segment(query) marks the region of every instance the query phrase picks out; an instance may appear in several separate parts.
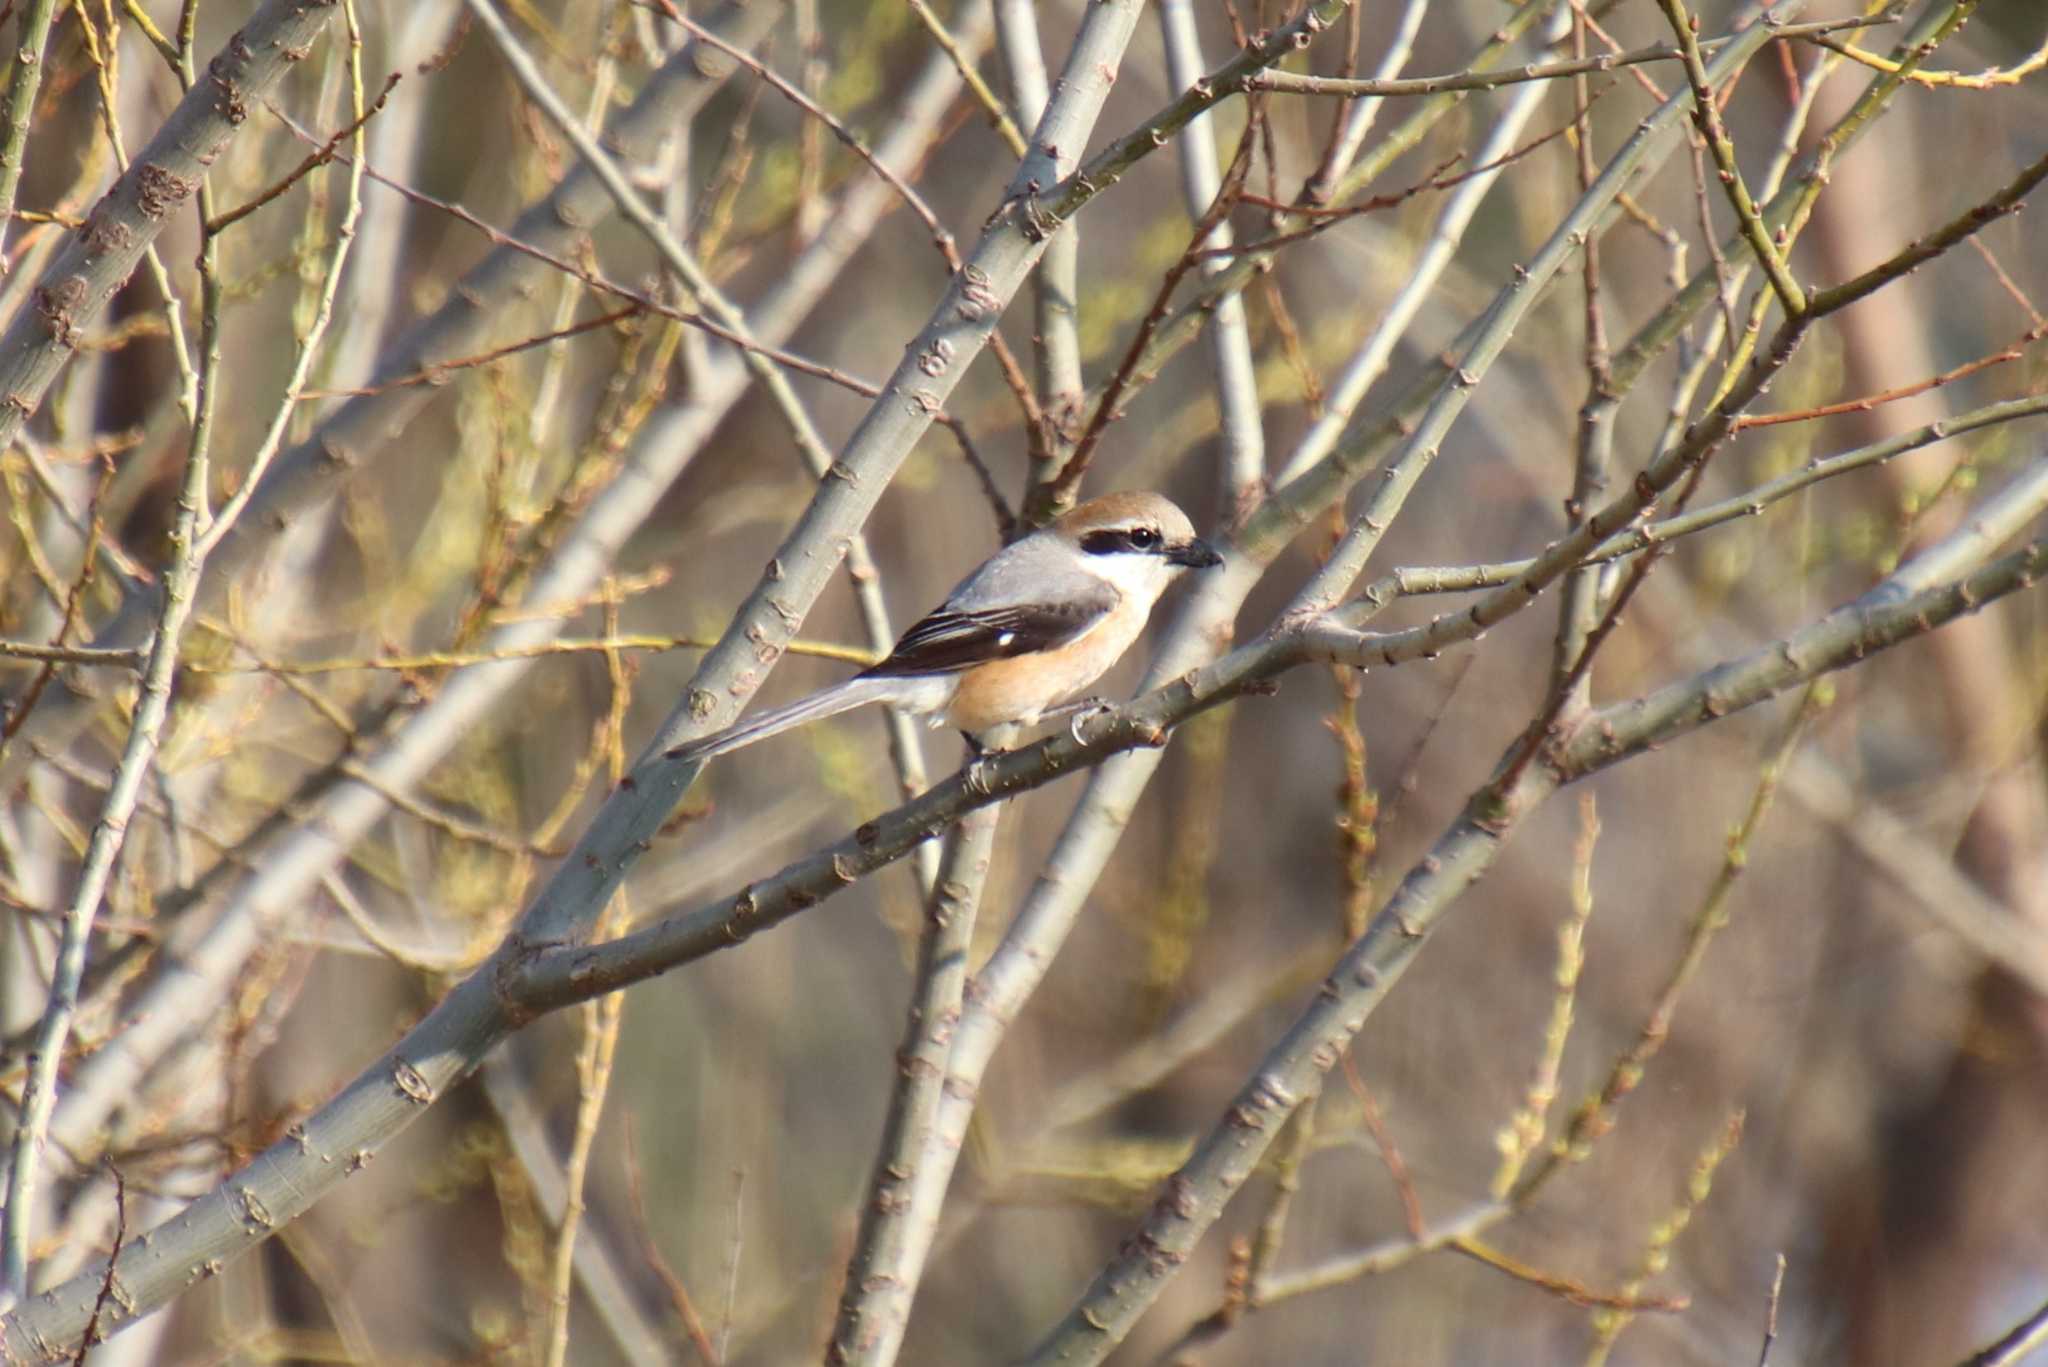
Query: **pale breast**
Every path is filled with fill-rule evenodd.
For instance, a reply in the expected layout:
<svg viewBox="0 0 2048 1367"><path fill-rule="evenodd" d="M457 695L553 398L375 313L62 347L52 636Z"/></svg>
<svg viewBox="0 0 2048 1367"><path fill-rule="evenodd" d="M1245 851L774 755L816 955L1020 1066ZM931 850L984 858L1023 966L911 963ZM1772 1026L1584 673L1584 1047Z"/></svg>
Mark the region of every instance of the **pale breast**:
<svg viewBox="0 0 2048 1367"><path fill-rule="evenodd" d="M1055 650L982 664L964 672L946 715L951 726L975 734L1004 723L1034 723L1044 709L1080 695L1125 653L1143 630L1147 614L1134 609L1134 600L1128 597L1083 636Z"/></svg>

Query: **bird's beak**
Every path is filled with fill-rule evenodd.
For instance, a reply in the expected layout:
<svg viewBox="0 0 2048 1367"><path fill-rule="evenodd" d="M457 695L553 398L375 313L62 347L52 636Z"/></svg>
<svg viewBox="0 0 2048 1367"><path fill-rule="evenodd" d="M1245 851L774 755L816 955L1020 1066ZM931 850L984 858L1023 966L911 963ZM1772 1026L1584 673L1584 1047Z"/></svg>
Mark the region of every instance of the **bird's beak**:
<svg viewBox="0 0 2048 1367"><path fill-rule="evenodd" d="M1222 563L1222 557L1208 544L1197 537L1168 547L1166 558L1173 565L1194 569L1214 568Z"/></svg>

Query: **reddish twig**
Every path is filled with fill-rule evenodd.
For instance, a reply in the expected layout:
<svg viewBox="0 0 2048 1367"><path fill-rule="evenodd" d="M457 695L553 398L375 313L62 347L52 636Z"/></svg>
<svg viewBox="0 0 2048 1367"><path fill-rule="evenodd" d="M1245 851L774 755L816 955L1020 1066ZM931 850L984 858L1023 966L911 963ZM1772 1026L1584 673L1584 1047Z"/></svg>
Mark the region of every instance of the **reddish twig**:
<svg viewBox="0 0 2048 1367"><path fill-rule="evenodd" d="M1420 1239L1426 1228L1423 1212L1409 1169L1387 1126L1375 1098L1365 1084L1350 1053L1346 1052L1342 1060L1347 1084L1360 1105L1364 1122L1376 1145L1399 1198L1407 1231L1413 1238Z"/></svg>
<svg viewBox="0 0 2048 1367"><path fill-rule="evenodd" d="M2021 358L2028 347L2048 334L2048 321L2038 323L2002 351L1981 357L1924 380L1846 401L1772 414L1739 415L1732 421L1731 434L1749 429L1868 411L1884 404L1926 393L1983 370Z"/></svg>
<svg viewBox="0 0 2048 1367"><path fill-rule="evenodd" d="M2048 327L2048 322L2026 294L2007 272L1988 246L1978 236L1969 238L1969 244L1979 254L2010 297L2014 299L2037 327Z"/></svg>
<svg viewBox="0 0 2048 1367"><path fill-rule="evenodd" d="M1683 1295L1647 1295L1599 1291L1567 1277L1548 1272L1514 1258L1470 1236L1449 1240L1450 1249L1517 1280L1544 1290L1576 1306L1638 1312L1675 1313L1690 1308L1690 1297Z"/></svg>
<svg viewBox="0 0 2048 1367"><path fill-rule="evenodd" d="M1141 322L1064 466L1049 483L1035 491L1026 518L1040 520L1073 496L1110 424L1121 416L1121 407L1148 342L1167 316L1173 294L1206 254L1201 245L1245 195L1243 189L1257 142L1254 128L1247 127L1212 203L1191 234L1188 247L1163 277L1151 307Z"/></svg>
<svg viewBox="0 0 2048 1367"><path fill-rule="evenodd" d="M511 355L589 332L599 330L641 314L641 306L634 305L554 331L529 337L485 352L432 364L410 374L372 385L355 388L305 390L298 396L302 400L348 397L368 397L403 387L443 383L452 372L486 365Z"/></svg>
<svg viewBox="0 0 2048 1367"><path fill-rule="evenodd" d="M1441 172L1463 158L1462 154L1443 163L1432 176L1405 189L1336 208L1324 208L1288 203L1249 193L1239 196L1245 204L1303 215L1317 220L1306 228L1253 241L1201 251L1201 257L1232 256L1264 253L1316 236L1337 223L1356 216L1384 211L1423 193L1453 188L1468 180L1512 164L1570 131L1574 124L1569 122L1490 162L1449 176ZM1613 87L1611 81L1589 97L1589 105Z"/></svg>
<svg viewBox="0 0 2048 1367"><path fill-rule="evenodd" d="M953 235L911 185L890 168L840 121L797 87L744 49L732 45L685 16L671 0L652 0L663 15L698 41L730 57L826 128L880 177L924 224L952 274L957 274L964 266ZM988 345L1008 387L1017 400L1027 427L1034 430L1043 423L1043 412L1024 370L999 332L990 334Z"/></svg>
<svg viewBox="0 0 2048 1367"><path fill-rule="evenodd" d="M78 575L67 594L57 632L51 646L62 649L78 623L82 613L85 594L92 582L105 529L100 514L101 500L111 485L115 468L111 459L103 456L101 473L87 508L88 528ZM13 706L0 721L0 752L11 741L38 703L59 666L55 659L47 662Z"/></svg>
<svg viewBox="0 0 2048 1367"><path fill-rule="evenodd" d="M580 281L592 291L630 302L641 309L700 330L743 351L753 352L788 368L836 384L868 399L880 393L879 387L837 369L781 349L748 340L701 314L670 306L643 293L618 284L568 260L508 234L458 204L432 196L383 173L364 162L363 174L415 203L451 216L486 237L493 245L520 252ZM280 111L272 110L296 136L311 142L311 136ZM355 164L349 155L338 152L332 159L343 165Z"/></svg>
<svg viewBox="0 0 2048 1367"><path fill-rule="evenodd" d="M343 142L351 137L381 111L402 75L394 71L387 76L383 90L361 115L342 128L278 182L244 205L216 216L205 223L204 230L207 235L215 235L285 194L293 185L319 167L335 159Z"/></svg>
<svg viewBox="0 0 2048 1367"><path fill-rule="evenodd" d="M624 1123L625 1166L635 1233L648 1266L662 1283L689 1339L707 1367L716 1367L720 1360L685 1285L664 1256L654 1238L648 1218L637 1146L637 1126L629 1114Z"/></svg>
<svg viewBox="0 0 2048 1367"><path fill-rule="evenodd" d="M115 1229L103 1279L91 1313L72 1361L75 1367L84 1367L89 1350L98 1341L100 1317L112 1294L118 1260L126 1239L125 1176L109 1157L102 1161L115 1182Z"/></svg>

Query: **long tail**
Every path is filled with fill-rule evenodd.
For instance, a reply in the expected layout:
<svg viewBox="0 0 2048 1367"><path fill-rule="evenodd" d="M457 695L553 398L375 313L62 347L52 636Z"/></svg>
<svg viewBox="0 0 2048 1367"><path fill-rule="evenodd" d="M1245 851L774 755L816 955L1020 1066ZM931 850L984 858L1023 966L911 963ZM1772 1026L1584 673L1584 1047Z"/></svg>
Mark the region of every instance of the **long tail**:
<svg viewBox="0 0 2048 1367"><path fill-rule="evenodd" d="M869 703L896 700L903 691L903 679L861 676L823 690L797 702L756 715L719 732L676 746L667 752L669 758L704 761L813 721L827 718Z"/></svg>

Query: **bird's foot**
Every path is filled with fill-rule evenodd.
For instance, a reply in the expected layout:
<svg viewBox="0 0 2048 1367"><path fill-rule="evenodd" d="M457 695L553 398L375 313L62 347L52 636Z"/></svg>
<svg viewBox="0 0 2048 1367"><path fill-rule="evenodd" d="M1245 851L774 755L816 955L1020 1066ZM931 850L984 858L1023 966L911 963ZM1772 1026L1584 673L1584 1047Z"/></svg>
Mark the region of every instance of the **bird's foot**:
<svg viewBox="0 0 2048 1367"><path fill-rule="evenodd" d="M986 796L992 792L993 760L1007 751L1001 744L985 742L980 736L963 730L961 734L970 758L964 769L964 781L971 790Z"/></svg>
<svg viewBox="0 0 2048 1367"><path fill-rule="evenodd" d="M1114 712L1115 706L1102 698L1091 698L1060 708L1061 712L1069 713L1069 732L1076 744L1087 744L1082 729L1090 720Z"/></svg>

